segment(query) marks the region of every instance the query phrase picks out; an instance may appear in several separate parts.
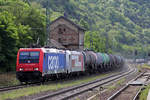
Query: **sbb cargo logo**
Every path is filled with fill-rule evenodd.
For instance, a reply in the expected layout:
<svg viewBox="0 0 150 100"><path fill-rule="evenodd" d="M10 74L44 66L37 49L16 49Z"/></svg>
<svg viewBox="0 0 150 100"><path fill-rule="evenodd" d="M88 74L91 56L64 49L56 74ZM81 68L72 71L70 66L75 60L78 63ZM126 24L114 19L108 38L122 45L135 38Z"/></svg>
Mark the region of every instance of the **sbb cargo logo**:
<svg viewBox="0 0 150 100"><path fill-rule="evenodd" d="M50 70L54 70L59 68L59 60L58 56L48 56L48 69Z"/></svg>

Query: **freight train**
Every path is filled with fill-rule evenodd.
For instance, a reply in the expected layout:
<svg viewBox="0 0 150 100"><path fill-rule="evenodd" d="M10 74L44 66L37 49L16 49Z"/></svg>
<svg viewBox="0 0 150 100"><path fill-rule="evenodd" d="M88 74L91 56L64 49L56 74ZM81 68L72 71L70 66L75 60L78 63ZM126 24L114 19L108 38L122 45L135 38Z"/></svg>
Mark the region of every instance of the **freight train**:
<svg viewBox="0 0 150 100"><path fill-rule="evenodd" d="M123 66L124 60L121 56L119 56L103 53L96 53L93 51L86 50L82 51L78 51L62 50L54 48L21 48L18 52L17 56L16 71L16 75L17 79L21 82L25 82L44 81L50 79L56 78L60 78L72 75L77 75L81 73L86 73L90 74L98 72L111 70L119 68L122 66Z"/></svg>

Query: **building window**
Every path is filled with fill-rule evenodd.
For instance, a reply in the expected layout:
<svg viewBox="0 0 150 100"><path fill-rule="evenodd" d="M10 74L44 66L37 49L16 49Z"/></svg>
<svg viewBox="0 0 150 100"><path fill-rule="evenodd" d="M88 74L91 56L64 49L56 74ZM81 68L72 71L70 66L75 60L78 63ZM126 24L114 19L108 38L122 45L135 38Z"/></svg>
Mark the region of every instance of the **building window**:
<svg viewBox="0 0 150 100"><path fill-rule="evenodd" d="M65 27L64 29L64 33L66 31Z"/></svg>
<svg viewBox="0 0 150 100"><path fill-rule="evenodd" d="M59 28L59 31L61 31L61 28Z"/></svg>
<svg viewBox="0 0 150 100"><path fill-rule="evenodd" d="M60 29L59 27L58 34L63 34L61 27Z"/></svg>
<svg viewBox="0 0 150 100"><path fill-rule="evenodd" d="M58 42L61 42L61 38L58 38Z"/></svg>

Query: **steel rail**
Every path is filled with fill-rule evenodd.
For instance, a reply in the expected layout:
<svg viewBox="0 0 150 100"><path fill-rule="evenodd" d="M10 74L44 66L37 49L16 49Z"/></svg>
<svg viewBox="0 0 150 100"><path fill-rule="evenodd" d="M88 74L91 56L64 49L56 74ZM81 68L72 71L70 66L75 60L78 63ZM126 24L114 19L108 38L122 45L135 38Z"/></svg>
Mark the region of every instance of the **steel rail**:
<svg viewBox="0 0 150 100"><path fill-rule="evenodd" d="M33 99L34 100L43 100L49 98L50 98L63 94L77 89L88 86L89 85L99 82L104 80L109 79L108 81L104 82L102 82L102 83L91 87L82 91L80 91L77 93L72 94L67 96L63 96L65 97L60 99L63 100L64 100L79 94L87 91L97 87L101 85L105 84L119 78L125 76L123 75L127 75L135 70L136 69L133 70L129 69L128 72L124 71L110 76L100 79L99 79L95 81L90 82L76 86L68 88L58 91L52 93L47 95L43 96ZM112 77L117 77L113 79L112 78Z"/></svg>
<svg viewBox="0 0 150 100"><path fill-rule="evenodd" d="M4 91L14 90L22 88L26 88L26 87L40 85L42 83L40 82L35 82L37 83L24 84L20 85L22 84L10 86L2 87L0 87L0 92L6 92ZM49 82L50 81L46 82L43 84L48 84ZM104 73L107 74L109 72ZM127 68L127 70L128 70L128 69Z"/></svg>
<svg viewBox="0 0 150 100"><path fill-rule="evenodd" d="M119 94L130 86L130 84L128 84L126 85L122 88L119 90L114 94L107 99L108 100L112 100L118 96L119 95L121 95ZM145 72L142 73L137 76L137 77L130 81L136 80L140 77L143 76L143 75Z"/></svg>
<svg viewBox="0 0 150 100"><path fill-rule="evenodd" d="M33 83L27 84L17 85L5 87L0 88L0 93L3 92L11 90L16 90L17 89L29 87L34 86L40 85L40 83L36 82L38 83Z"/></svg>
<svg viewBox="0 0 150 100"><path fill-rule="evenodd" d="M4 87L0 88L0 92L9 91L9 90L13 90L25 87L25 85L16 85L12 86Z"/></svg>
<svg viewBox="0 0 150 100"><path fill-rule="evenodd" d="M133 100L137 100L138 97L140 93L144 88L143 85L136 94L133 99Z"/></svg>
<svg viewBox="0 0 150 100"><path fill-rule="evenodd" d="M97 94L87 99L88 100L93 100L93 98L94 98L98 95L100 95L99 91ZM132 74L137 73L137 69L135 69L135 71L129 74L132 75L134 75ZM126 77L130 76L128 75L129 76L124 76ZM115 81L117 81L116 79ZM122 78L123 78L123 77L122 76ZM118 78L118 80L119 80L119 79Z"/></svg>
<svg viewBox="0 0 150 100"><path fill-rule="evenodd" d="M99 84L95 86L89 88L84 91L80 91L77 93L71 94L73 95L66 96L59 100L64 100L68 99L77 95L85 92L89 90L91 90L100 86L108 83L119 79L120 78L121 78L129 74L130 72L131 74L134 70L131 71L122 75L120 75L117 77L113 79L111 79L105 82Z"/></svg>
<svg viewBox="0 0 150 100"><path fill-rule="evenodd" d="M143 85L136 94L133 99L133 100L137 100L138 97L141 92L144 88L144 85ZM149 80L150 76L150 74L146 80L147 82ZM144 76L144 73L143 74Z"/></svg>
<svg viewBox="0 0 150 100"><path fill-rule="evenodd" d="M112 100L116 97L123 91L129 87L129 84L128 84L122 88L110 97L106 100Z"/></svg>

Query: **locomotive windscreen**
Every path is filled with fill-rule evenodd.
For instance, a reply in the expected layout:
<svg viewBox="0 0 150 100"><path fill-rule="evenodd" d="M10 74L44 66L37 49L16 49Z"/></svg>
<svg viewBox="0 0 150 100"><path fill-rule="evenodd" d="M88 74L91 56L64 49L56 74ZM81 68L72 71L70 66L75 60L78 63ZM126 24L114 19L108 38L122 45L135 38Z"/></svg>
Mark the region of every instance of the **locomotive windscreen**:
<svg viewBox="0 0 150 100"><path fill-rule="evenodd" d="M36 51L32 51L30 52L26 51L22 51L21 53L20 51L19 58L19 63L39 63L39 56L40 52Z"/></svg>

